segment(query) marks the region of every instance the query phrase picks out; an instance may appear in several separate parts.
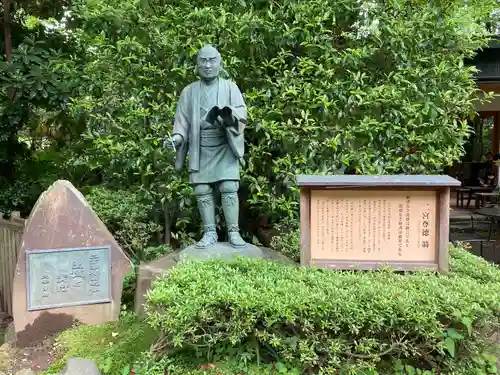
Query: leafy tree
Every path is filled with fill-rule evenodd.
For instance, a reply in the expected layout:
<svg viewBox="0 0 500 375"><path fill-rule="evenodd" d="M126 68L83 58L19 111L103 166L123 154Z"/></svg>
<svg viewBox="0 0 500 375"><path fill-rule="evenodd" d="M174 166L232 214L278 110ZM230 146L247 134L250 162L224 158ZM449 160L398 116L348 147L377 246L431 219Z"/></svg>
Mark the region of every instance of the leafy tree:
<svg viewBox="0 0 500 375"><path fill-rule="evenodd" d="M326 0L298 1L248 1L142 0L78 0L71 6L73 35L82 53L66 61L64 81L71 82L76 89L68 100L71 118L87 125L81 139L71 138L72 163L110 186L139 187L155 208L156 221L165 223L165 240L196 227L190 218L196 211L185 176L175 175L171 151L162 149L163 140L168 136L180 90L194 79L194 54L204 43L212 43L221 51L229 74L241 88L249 108L250 123L247 132L247 165L242 178L243 227L251 234L259 234L259 228L297 214L297 196L293 181L298 173L436 173L459 158L469 132L466 119L473 114L476 88L471 75L473 70L462 63L488 41L488 34L482 23L496 6L495 0L473 2L400 0L372 1L344 0L332 3Z"/></svg>
<svg viewBox="0 0 500 375"><path fill-rule="evenodd" d="M194 79L194 53L205 43L212 43L221 50L229 74L241 88L249 107L250 124L247 133L247 165L243 177L244 212L250 209L253 222L260 225L296 214L297 202L293 179L299 173L436 173L459 158L469 131L465 120L474 113L473 99L476 89L471 77L472 69L463 65L463 60L487 42L487 31L479 22L490 14L496 2L475 1L465 8L462 1L363 1L347 0L333 3L325 0L289 1L228 2L181 0L173 2L151 1L79 1L74 9L81 43L88 46L88 54L77 75L82 80L80 93L72 99L71 110L86 118L85 152L78 157L94 169L106 170L106 178L116 183L139 184L158 202L183 201L182 210L193 210L192 201L188 204L190 189L172 171L172 155L161 148L162 140L168 135L180 89ZM257 228L247 225L247 229L255 232Z"/></svg>
<svg viewBox="0 0 500 375"><path fill-rule="evenodd" d="M37 160L41 155L34 155L34 151L40 148L43 142L54 133L54 125L65 121L64 108L72 83L61 79L62 72L57 67L57 61L73 51L70 41L53 20L44 20L40 17L59 16L64 11L65 1L4 1L4 21L1 47L5 52L5 61L0 61L0 171L0 211L28 208L40 192L39 184L43 182L48 165L40 165Z"/></svg>

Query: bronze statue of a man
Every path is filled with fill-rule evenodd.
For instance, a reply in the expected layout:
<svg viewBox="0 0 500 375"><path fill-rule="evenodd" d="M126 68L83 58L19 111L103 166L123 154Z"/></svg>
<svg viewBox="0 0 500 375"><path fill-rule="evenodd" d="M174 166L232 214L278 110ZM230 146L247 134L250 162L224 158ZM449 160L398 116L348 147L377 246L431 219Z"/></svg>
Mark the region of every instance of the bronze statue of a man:
<svg viewBox="0 0 500 375"><path fill-rule="evenodd" d="M243 163L244 147L244 129L247 122L247 111L241 92L233 82L219 77L222 63L220 53L212 46L206 45L197 54L197 70L201 79L185 87L181 93L177 106L172 138L167 141L176 148L176 158L175 167L179 172L183 169L188 152L189 154L189 180L193 186L204 227L204 236L195 246L199 248L209 248L217 243L215 204L213 190L216 186L221 194L222 205L228 232L228 240L233 247L245 247L246 243L240 235L238 222L239 216L239 204L238 193L240 176L239 167Z"/></svg>

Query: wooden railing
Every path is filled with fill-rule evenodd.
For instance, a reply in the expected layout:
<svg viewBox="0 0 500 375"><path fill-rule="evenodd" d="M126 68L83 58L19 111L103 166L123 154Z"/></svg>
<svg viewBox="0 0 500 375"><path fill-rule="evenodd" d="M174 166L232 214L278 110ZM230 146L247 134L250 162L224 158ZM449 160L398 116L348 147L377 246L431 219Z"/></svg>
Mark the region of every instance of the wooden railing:
<svg viewBox="0 0 500 375"><path fill-rule="evenodd" d="M26 220L21 218L19 212L12 212L9 219L4 219L2 213L0 213L0 312L4 312L10 315L12 314L12 296L13 284L16 267L17 259L21 246L22 235Z"/></svg>

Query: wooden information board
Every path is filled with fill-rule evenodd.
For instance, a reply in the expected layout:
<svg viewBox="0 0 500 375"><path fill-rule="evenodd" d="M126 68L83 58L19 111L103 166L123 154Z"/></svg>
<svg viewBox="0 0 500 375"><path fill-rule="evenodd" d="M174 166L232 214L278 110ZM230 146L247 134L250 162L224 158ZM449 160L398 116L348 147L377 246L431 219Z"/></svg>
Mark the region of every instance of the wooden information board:
<svg viewBox="0 0 500 375"><path fill-rule="evenodd" d="M298 176L297 183L301 190L301 264L340 269L374 269L385 263L401 270L424 268L446 271L448 267L449 203L450 186L460 186L459 182L447 176Z"/></svg>

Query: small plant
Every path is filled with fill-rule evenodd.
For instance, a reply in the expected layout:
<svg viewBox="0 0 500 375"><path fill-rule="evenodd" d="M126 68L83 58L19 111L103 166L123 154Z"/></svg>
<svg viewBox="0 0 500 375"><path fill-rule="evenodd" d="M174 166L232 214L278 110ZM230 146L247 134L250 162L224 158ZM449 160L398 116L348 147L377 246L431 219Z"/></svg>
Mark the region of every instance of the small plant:
<svg viewBox="0 0 500 375"><path fill-rule="evenodd" d="M147 325L136 320L131 313L123 313L119 322L100 325L86 326L77 326L62 333L57 339L57 346L61 354L61 358L47 370L42 375L56 374L63 369L68 358L75 357L91 358L105 375L123 375L125 369L131 369L133 364L140 355L149 348L156 338L156 333Z"/></svg>
<svg viewBox="0 0 500 375"><path fill-rule="evenodd" d="M168 255L173 252L173 249L168 245L162 244L164 245L155 246L151 246L146 248L142 251L141 258L143 262L150 262Z"/></svg>
<svg viewBox="0 0 500 375"><path fill-rule="evenodd" d="M136 286L137 276L135 268L132 271L125 275L123 282L122 296L121 303L123 308L122 309L130 312L133 308L134 303Z"/></svg>
<svg viewBox="0 0 500 375"><path fill-rule="evenodd" d="M294 261L299 262L300 260L300 231L298 227L299 226L294 223L291 224L288 222L276 225L276 229L281 232L279 236L274 236L271 241L271 246L274 250L278 251Z"/></svg>

